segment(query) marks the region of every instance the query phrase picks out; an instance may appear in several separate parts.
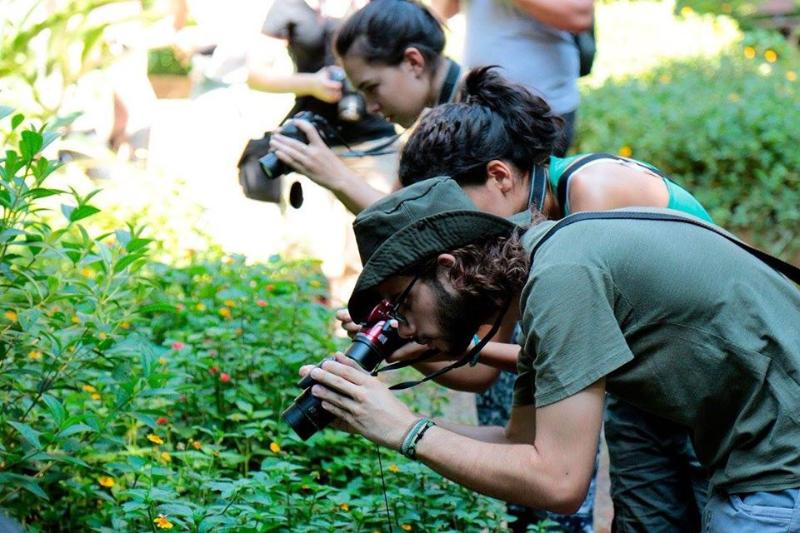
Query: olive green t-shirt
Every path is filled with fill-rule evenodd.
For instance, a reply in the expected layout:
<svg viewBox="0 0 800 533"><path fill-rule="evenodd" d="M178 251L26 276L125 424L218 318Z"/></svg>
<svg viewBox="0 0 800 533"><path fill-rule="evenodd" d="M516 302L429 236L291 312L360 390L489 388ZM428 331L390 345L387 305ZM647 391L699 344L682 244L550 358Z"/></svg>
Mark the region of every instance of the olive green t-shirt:
<svg viewBox="0 0 800 533"><path fill-rule="evenodd" d="M537 252L521 297L522 346L515 389L515 404L544 406L565 399L605 376L607 390L634 406L690 428L699 459L711 469L711 486L737 492L780 489L800 486L800 292L794 284L736 245L707 229L679 222L627 220L585 220L560 229ZM533 226L524 234L523 243L529 252L554 222L548 221Z"/></svg>

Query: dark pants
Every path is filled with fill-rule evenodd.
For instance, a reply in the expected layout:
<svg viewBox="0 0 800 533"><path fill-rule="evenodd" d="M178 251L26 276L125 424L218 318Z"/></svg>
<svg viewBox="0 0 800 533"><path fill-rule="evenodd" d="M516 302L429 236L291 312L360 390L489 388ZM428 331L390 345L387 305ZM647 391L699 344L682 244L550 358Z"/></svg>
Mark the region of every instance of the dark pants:
<svg viewBox="0 0 800 533"><path fill-rule="evenodd" d="M608 394L606 401L605 434L609 452L611 492L614 508L613 532L700 532L702 512L707 500L708 480L707 473L697 459L686 428L644 412Z"/></svg>

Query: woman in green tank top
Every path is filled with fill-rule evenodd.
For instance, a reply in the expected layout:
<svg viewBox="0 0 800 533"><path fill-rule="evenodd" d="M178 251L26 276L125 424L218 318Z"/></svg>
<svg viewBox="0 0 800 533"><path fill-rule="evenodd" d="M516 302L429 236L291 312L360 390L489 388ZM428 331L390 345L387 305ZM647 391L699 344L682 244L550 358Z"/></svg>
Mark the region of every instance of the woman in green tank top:
<svg viewBox="0 0 800 533"><path fill-rule="evenodd" d="M551 155L558 148L561 119L551 114L547 103L524 88L507 82L490 67L472 70L461 87L460 102L437 107L423 117L404 148L400 166L400 181L404 185L439 175L452 176L481 210L507 217L533 208L549 219L559 219L574 212L595 211L638 206L675 209L711 222L711 216L691 194L649 164L609 154L586 154L564 158ZM707 478L694 453L687 430L646 413L608 395L605 421L615 515L613 529L618 531L655 530L697 530L706 500ZM450 376L448 386L463 390L477 390L476 383L486 383L498 378L498 370L479 365ZM499 360L515 360L520 347L490 341L482 351Z"/></svg>

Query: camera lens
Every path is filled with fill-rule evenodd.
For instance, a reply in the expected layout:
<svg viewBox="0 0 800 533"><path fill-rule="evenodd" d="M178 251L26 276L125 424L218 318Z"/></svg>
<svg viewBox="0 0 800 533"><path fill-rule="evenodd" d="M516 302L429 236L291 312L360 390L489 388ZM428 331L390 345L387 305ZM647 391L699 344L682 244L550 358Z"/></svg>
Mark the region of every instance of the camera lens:
<svg viewBox="0 0 800 533"><path fill-rule="evenodd" d="M311 394L311 388L309 387L294 401L292 405L283 412L281 416L290 426L301 439L306 440L329 424L335 418L332 414L322 408L320 400Z"/></svg>
<svg viewBox="0 0 800 533"><path fill-rule="evenodd" d="M287 166L280 160L274 152L270 152L258 160L268 179L275 179L286 173L288 170Z"/></svg>

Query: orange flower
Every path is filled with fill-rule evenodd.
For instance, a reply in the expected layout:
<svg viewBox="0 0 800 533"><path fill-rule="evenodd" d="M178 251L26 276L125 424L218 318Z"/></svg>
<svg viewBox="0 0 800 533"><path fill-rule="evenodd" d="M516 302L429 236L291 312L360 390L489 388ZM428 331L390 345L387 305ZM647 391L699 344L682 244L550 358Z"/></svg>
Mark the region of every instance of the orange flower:
<svg viewBox="0 0 800 533"><path fill-rule="evenodd" d="M176 341L172 343L171 348L174 350L182 350L185 346L184 342Z"/></svg>
<svg viewBox="0 0 800 533"><path fill-rule="evenodd" d="M403 529L405 531L410 531L412 530L412 526L408 524L403 524L402 526L401 524L401 529Z"/></svg>
<svg viewBox="0 0 800 533"><path fill-rule="evenodd" d="M5 318L11 321L17 321L18 317L17 313L13 311L9 310L4 313Z"/></svg>
<svg viewBox="0 0 800 533"><path fill-rule="evenodd" d="M85 267L80 270L81 275L87 278L93 279L95 276L95 274L94 270L88 267Z"/></svg>
<svg viewBox="0 0 800 533"><path fill-rule="evenodd" d="M748 46L744 48L744 54L747 59L752 59L756 56L756 52L755 48L751 46Z"/></svg>
<svg viewBox="0 0 800 533"><path fill-rule="evenodd" d="M105 340L109 337L108 336L105 332L101 332L98 334L98 338L101 340Z"/></svg>
<svg viewBox="0 0 800 533"><path fill-rule="evenodd" d="M349 506L347 503L343 503L341 504L340 505L340 509L344 511L349 511Z"/></svg>
<svg viewBox="0 0 800 533"><path fill-rule="evenodd" d="M791 70L786 72L786 79L790 81L796 81L797 77L797 75L795 71L794 71Z"/></svg>
<svg viewBox="0 0 800 533"><path fill-rule="evenodd" d="M163 439L157 435L151 433L151 434L147 435L147 439L151 442L155 444L159 445L164 443Z"/></svg>
<svg viewBox="0 0 800 533"><path fill-rule="evenodd" d="M200 450L202 446L201 442L196 440L192 440L191 443L191 445L194 449L199 450Z"/></svg>
<svg viewBox="0 0 800 533"><path fill-rule="evenodd" d="M126 330L130 328L130 323L127 321L123 321L119 324L122 329L126 329Z"/></svg>
<svg viewBox="0 0 800 533"><path fill-rule="evenodd" d="M278 443L274 442L271 442L270 446L270 450L274 453L278 454L281 450L281 449Z"/></svg>
<svg viewBox="0 0 800 533"><path fill-rule="evenodd" d="M230 318L231 316L231 310L226 307L222 307L218 312L222 317L226 318Z"/></svg>
<svg viewBox="0 0 800 533"><path fill-rule="evenodd" d="M260 299L256 301L257 306L262 307L266 307L268 304L268 302L262 299ZM787 74L788 76L788 73Z"/></svg>
<svg viewBox="0 0 800 533"><path fill-rule="evenodd" d="M391 464L388 469L389 469L389 471L393 473L397 473L399 471L399 467L395 464Z"/></svg>
<svg viewBox="0 0 800 533"><path fill-rule="evenodd" d="M623 157L629 157L631 156L633 152L631 147L626 145L624 146L623 146L618 150L618 154Z"/></svg>
<svg viewBox="0 0 800 533"><path fill-rule="evenodd" d="M101 400L101 395L98 393L92 393L91 395L91 399L97 401Z"/></svg>
<svg viewBox="0 0 800 533"><path fill-rule="evenodd" d="M170 462L171 460L171 456L168 452L164 451L165 452L161 452L160 457L161 460L165 462Z"/></svg>
<svg viewBox="0 0 800 533"><path fill-rule="evenodd" d="M173 528L173 525L164 514L159 514L159 516L152 521L158 528L163 529L169 529Z"/></svg>
<svg viewBox="0 0 800 533"><path fill-rule="evenodd" d="M157 425L165 425L168 423L168 419L167 418L162 416L157 419L156 422Z"/></svg>
<svg viewBox="0 0 800 533"><path fill-rule="evenodd" d="M778 57L777 53L773 50L769 49L764 52L764 56L765 60L771 63L773 63L777 61Z"/></svg>
<svg viewBox="0 0 800 533"><path fill-rule="evenodd" d="M227 299L223 302L225 306L230 307L235 307L235 301L230 299Z"/></svg>
<svg viewBox="0 0 800 533"><path fill-rule="evenodd" d="M89 393L94 393L96 392L96 388L94 386L86 384L88 385L82 385L82 390Z"/></svg>
<svg viewBox="0 0 800 533"><path fill-rule="evenodd" d="M114 479L108 476L102 476L98 479L98 483L103 487L108 488L112 488L115 484L115 483Z"/></svg>
<svg viewBox="0 0 800 533"><path fill-rule="evenodd" d="M37 350L33 350L29 352L28 357L31 360L37 361L42 359L42 352Z"/></svg>

